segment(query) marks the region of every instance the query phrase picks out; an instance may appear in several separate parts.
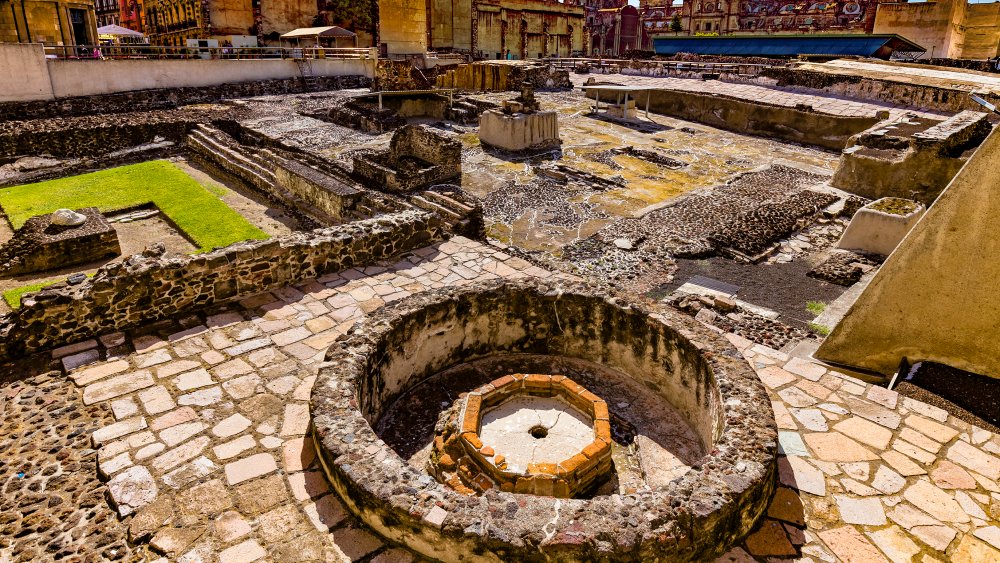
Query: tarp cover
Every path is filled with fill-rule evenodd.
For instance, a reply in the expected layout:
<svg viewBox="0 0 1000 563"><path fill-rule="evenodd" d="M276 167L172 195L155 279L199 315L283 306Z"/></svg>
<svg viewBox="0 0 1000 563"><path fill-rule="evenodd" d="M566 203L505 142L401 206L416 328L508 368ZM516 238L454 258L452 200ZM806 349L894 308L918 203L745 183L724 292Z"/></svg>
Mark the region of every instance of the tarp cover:
<svg viewBox="0 0 1000 563"><path fill-rule="evenodd" d="M317 37L355 37L356 34L346 29L336 26L299 28L281 35L281 38L289 39L290 38Z"/></svg>
<svg viewBox="0 0 1000 563"><path fill-rule="evenodd" d="M857 56L886 58L894 51L923 52L924 48L897 35L786 35L782 36L694 36L679 37L663 36L654 38L655 52L660 55L672 55L678 53L687 53L707 55L753 56L791 57L802 55Z"/></svg>
<svg viewBox="0 0 1000 563"><path fill-rule="evenodd" d="M112 24L112 25L103 26L98 28L97 31L99 35L134 37L143 37L143 33L116 25Z"/></svg>

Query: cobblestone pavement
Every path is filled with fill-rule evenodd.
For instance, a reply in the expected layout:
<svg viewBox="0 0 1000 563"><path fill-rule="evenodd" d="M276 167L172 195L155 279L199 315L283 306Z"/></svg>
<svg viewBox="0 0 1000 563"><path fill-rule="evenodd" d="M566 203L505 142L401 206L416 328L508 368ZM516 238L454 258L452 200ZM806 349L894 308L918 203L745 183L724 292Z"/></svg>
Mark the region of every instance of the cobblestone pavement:
<svg viewBox="0 0 1000 563"><path fill-rule="evenodd" d="M45 411L74 422L78 438L91 431L99 473L114 507L125 517L120 525L102 504L67 498L80 507L63 527L77 545L94 543L81 559L102 559L110 547L126 555L125 534L138 546L130 557L187 561L410 561L414 555L385 543L347 514L319 470L306 434L309 426L308 398L323 351L358 318L387 303L426 289L497 277L548 276L552 274L491 247L460 238L418 251L393 264L347 271L243 300L228 310L180 321L177 328L126 335L114 334L54 351L78 389L46 377L0 387L7 403L17 398L22 419L4 421L4 440L21 440L31 428L44 424L53 450L76 456L82 475L92 475L93 452L55 421L24 412L39 402L58 404ZM721 560L781 559L799 556L806 561L1000 561L1000 456L1000 438L948 416L944 411L859 382L728 334L771 390L783 454L780 459L781 486L760 528ZM51 552L12 550L26 532L43 546L49 537L29 519L60 514L44 507L14 514L4 505L0 531L0 559L53 559ZM19 502L11 491L10 464L4 458L4 503ZM29 460L31 447L22 444L13 451ZM68 485L48 481L49 496ZM85 487L93 497L96 482ZM77 527L77 511L86 516Z"/></svg>
<svg viewBox="0 0 1000 563"><path fill-rule="evenodd" d="M597 80L632 86L728 96L735 98L787 107L802 105L812 106L815 111L832 115L860 117L872 116L879 111L890 111L890 117L894 118L908 112L923 116L940 118L946 114L921 109L871 101L864 101L826 94L819 95L802 91L757 85L673 77L661 77L615 74L594 75ZM575 86L582 86L591 75L570 74Z"/></svg>

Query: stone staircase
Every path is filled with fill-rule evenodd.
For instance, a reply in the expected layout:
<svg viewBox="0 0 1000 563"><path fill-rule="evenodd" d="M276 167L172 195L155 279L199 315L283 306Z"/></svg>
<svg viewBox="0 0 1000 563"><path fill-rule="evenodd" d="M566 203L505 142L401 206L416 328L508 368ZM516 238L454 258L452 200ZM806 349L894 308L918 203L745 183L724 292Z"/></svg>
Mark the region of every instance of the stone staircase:
<svg viewBox="0 0 1000 563"><path fill-rule="evenodd" d="M273 190L276 183L275 173L269 164L267 157L273 162L274 155L266 149L261 150L259 154L253 154L240 150L237 142L224 132L206 124L199 124L189 135L187 139L188 147L198 156L211 164L265 192Z"/></svg>
<svg viewBox="0 0 1000 563"><path fill-rule="evenodd" d="M309 60L295 60L301 76L303 80L304 92L313 92L318 90L319 80L313 71Z"/></svg>
<svg viewBox="0 0 1000 563"><path fill-rule="evenodd" d="M408 197L411 204L423 210L435 213L443 220L447 229L453 233L472 238L481 238L483 227L482 210L481 206L467 201L463 201L458 192L448 192L441 190L427 190L420 192L415 192Z"/></svg>

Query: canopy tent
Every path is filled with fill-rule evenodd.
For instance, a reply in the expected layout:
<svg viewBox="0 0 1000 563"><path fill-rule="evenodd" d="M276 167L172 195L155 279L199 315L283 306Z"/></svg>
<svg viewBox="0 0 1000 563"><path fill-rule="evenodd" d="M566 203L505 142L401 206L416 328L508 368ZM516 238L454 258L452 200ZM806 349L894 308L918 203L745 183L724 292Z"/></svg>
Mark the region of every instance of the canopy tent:
<svg viewBox="0 0 1000 563"><path fill-rule="evenodd" d="M337 26L326 26L322 27L299 28L286 33L280 36L282 40L293 40L297 42L311 39L317 44L324 42L335 47L339 47L342 41L351 43L348 47L357 47L357 34L341 27Z"/></svg>
<svg viewBox="0 0 1000 563"><path fill-rule="evenodd" d="M804 35L682 36L657 36L653 41L656 55L672 55L680 52L705 55L780 57L795 57L801 55L830 56L856 56L889 59L894 52L923 53L926 49L898 35L855 35L812 34Z"/></svg>
<svg viewBox="0 0 1000 563"><path fill-rule="evenodd" d="M140 32L117 25L113 24L97 28L98 37L102 44L107 45L118 45L125 46L144 45L148 43L147 38Z"/></svg>
<svg viewBox="0 0 1000 563"><path fill-rule="evenodd" d="M98 34L103 36L122 37L145 37L142 33L137 31L116 25L112 24L110 25L102 26L97 29Z"/></svg>

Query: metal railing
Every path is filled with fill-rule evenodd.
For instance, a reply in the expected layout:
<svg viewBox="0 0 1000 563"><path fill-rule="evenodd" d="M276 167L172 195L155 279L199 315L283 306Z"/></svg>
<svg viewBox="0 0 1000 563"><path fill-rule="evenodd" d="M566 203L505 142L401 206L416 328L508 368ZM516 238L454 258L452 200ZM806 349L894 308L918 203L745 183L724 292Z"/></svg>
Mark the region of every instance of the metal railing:
<svg viewBox="0 0 1000 563"><path fill-rule="evenodd" d="M203 47L128 45L113 45L45 46L46 58L72 60L92 60L151 59L155 60L184 59L223 59L240 60L289 59L293 60L312 59L364 60L377 58L377 49L360 48L238 47Z"/></svg>

